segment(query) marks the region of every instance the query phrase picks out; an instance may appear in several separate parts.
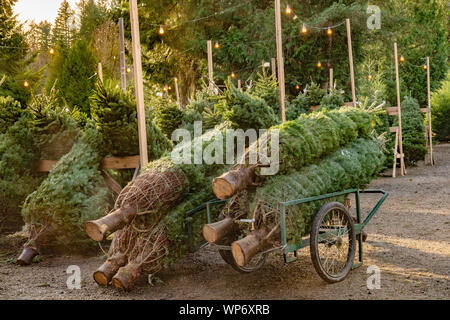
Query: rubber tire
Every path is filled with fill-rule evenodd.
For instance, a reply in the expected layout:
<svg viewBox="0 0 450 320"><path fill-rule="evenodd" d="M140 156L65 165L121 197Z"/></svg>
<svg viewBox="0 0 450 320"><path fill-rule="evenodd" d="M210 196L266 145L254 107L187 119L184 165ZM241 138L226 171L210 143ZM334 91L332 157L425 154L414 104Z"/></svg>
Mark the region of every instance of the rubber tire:
<svg viewBox="0 0 450 320"><path fill-rule="evenodd" d="M234 269L239 272L242 273L246 274L254 272L258 270L264 265L266 260L267 254L263 255L261 260L258 264L257 266L251 268L247 267L241 267L237 265L232 254L231 250L219 250L219 253L223 260L228 264Z"/></svg>
<svg viewBox="0 0 450 320"><path fill-rule="evenodd" d="M321 207L319 211L316 214L313 223L310 238L310 253L313 265L320 277L329 283L335 283L344 280L348 275L352 268L356 250L356 238L353 220L345 206L338 202L329 202ZM347 262L340 276L336 277L333 277L326 273L322 268L318 251L318 243L317 243L319 232L319 228L322 220L330 210L337 210L344 212L350 224L350 228L349 232L350 236L350 251L347 257Z"/></svg>

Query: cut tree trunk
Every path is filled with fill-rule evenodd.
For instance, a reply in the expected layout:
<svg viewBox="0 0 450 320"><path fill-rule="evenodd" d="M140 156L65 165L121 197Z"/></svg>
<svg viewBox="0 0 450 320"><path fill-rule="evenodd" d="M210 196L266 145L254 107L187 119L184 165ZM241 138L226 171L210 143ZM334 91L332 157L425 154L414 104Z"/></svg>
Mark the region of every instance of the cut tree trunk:
<svg viewBox="0 0 450 320"><path fill-rule="evenodd" d="M262 229L255 230L250 234L244 238L236 241L232 243L232 254L237 265L242 267L246 265L255 255L266 248L266 247L271 245L268 240L274 233L267 227L260 228Z"/></svg>
<svg viewBox="0 0 450 320"><path fill-rule="evenodd" d="M132 205L120 208L109 214L97 220L89 221L85 223L85 230L89 237L95 241L102 241L104 237L107 232L113 232L122 228L126 225L130 223L137 213L137 206Z"/></svg>
<svg viewBox="0 0 450 320"><path fill-rule="evenodd" d="M206 241L210 243L218 243L222 239L231 234L237 231L238 227L233 218L231 217L227 217L220 221L213 223L204 225L203 230L203 235Z"/></svg>
<svg viewBox="0 0 450 320"><path fill-rule="evenodd" d="M213 182L213 191L216 196L220 199L226 199L247 188L247 186L253 184L253 179L254 167L250 168L240 168L235 170L231 170L214 179Z"/></svg>
<svg viewBox="0 0 450 320"><path fill-rule="evenodd" d="M120 268L116 275L114 276L112 280L114 287L127 291L129 291L133 288L134 284L141 274L141 266L142 265L130 262L125 266Z"/></svg>
<svg viewBox="0 0 450 320"><path fill-rule="evenodd" d="M33 247L25 247L17 260L17 264L21 266L30 265L33 259L33 258L39 254L37 248Z"/></svg>
<svg viewBox="0 0 450 320"><path fill-rule="evenodd" d="M106 286L108 285L115 274L116 274L120 267L124 266L127 262L126 254L119 252L108 258L106 262L101 265L93 274L94 279L99 285Z"/></svg>

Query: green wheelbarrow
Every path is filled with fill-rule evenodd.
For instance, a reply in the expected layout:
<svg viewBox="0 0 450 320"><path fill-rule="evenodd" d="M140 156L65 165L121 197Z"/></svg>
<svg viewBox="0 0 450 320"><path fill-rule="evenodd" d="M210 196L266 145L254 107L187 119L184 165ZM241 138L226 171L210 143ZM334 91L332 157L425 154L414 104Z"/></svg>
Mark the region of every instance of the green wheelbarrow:
<svg viewBox="0 0 450 320"><path fill-rule="evenodd" d="M204 243L196 249L208 246L217 249L224 261L236 270L242 273L249 273L260 269L265 263L268 254L277 252L282 254L285 264L296 260L298 250L309 246L311 258L315 269L322 279L330 283L342 281L348 275L350 271L362 265L363 261L363 244L364 240L363 230L388 196L387 192L383 190L367 189L369 190L349 189L348 190L310 197L279 202L280 214L280 233L279 245L257 254L243 266L238 265L233 256L231 243L241 238L243 234L236 233L224 239L220 244L212 243ZM308 238L303 238L298 242L292 243L287 240L286 211L288 207L312 202L321 201L325 202L315 214ZM222 200L215 199L207 202L187 212L185 216L189 217L202 211L206 211L207 222L212 224L214 207L226 203L230 199ZM381 197L362 222L360 199L361 193L368 194L380 194ZM329 199L343 196L347 197L351 194L355 194L356 210L356 217L354 218L350 215L348 207L341 203ZM241 219L240 223L252 223L252 219ZM188 227L188 231L192 237L192 228ZM358 251L357 262L354 262L357 250ZM219 219L223 218L219 215Z"/></svg>

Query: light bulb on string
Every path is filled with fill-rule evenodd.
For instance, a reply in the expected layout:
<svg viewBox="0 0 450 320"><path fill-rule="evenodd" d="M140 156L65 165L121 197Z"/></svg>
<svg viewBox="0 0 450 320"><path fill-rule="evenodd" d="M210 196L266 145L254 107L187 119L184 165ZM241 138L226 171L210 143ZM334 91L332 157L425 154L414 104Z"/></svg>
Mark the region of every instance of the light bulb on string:
<svg viewBox="0 0 450 320"><path fill-rule="evenodd" d="M29 86L29 82L25 80L23 83L23 86L26 88L30 87Z"/></svg>
<svg viewBox="0 0 450 320"><path fill-rule="evenodd" d="M427 65L423 65L423 69L426 70L427 70Z"/></svg>
<svg viewBox="0 0 450 320"><path fill-rule="evenodd" d="M55 51L52 47L49 51L50 56L51 55L54 55L55 53Z"/></svg>
<svg viewBox="0 0 450 320"><path fill-rule="evenodd" d="M178 78L176 77L174 77L174 82L178 82Z"/></svg>
<svg viewBox="0 0 450 320"><path fill-rule="evenodd" d="M300 86L298 85L295 86L296 90L300 90Z"/></svg>
<svg viewBox="0 0 450 320"><path fill-rule="evenodd" d="M368 80L372 80L373 77L370 73L368 76Z"/></svg>
<svg viewBox="0 0 450 320"><path fill-rule="evenodd" d="M214 47L215 49L219 49L220 48L220 44L216 41Z"/></svg>
<svg viewBox="0 0 450 320"><path fill-rule="evenodd" d="M127 67L126 70L127 73L131 73L131 71L132 71L130 67Z"/></svg>
<svg viewBox="0 0 450 320"><path fill-rule="evenodd" d="M321 68L322 67L322 63L319 61L318 61L316 66L318 67L316 68Z"/></svg>
<svg viewBox="0 0 450 320"><path fill-rule="evenodd" d="M161 25L159 29L159 34L162 35L166 32L165 31L162 25Z"/></svg>
<svg viewBox="0 0 450 320"><path fill-rule="evenodd" d="M329 27L326 32L327 35L330 36L333 34L333 30Z"/></svg>
<svg viewBox="0 0 450 320"><path fill-rule="evenodd" d="M304 35L305 34L309 31L308 30L305 24L303 24L301 31Z"/></svg>
<svg viewBox="0 0 450 320"><path fill-rule="evenodd" d="M405 62L405 59L403 55L399 57L401 58L399 59L401 63Z"/></svg>
<svg viewBox="0 0 450 320"><path fill-rule="evenodd" d="M285 10L286 14L290 15L292 12L292 8L288 5L286 5L286 9Z"/></svg>
<svg viewBox="0 0 450 320"><path fill-rule="evenodd" d="M235 78L236 76L236 75L233 71L231 74L231 78Z"/></svg>

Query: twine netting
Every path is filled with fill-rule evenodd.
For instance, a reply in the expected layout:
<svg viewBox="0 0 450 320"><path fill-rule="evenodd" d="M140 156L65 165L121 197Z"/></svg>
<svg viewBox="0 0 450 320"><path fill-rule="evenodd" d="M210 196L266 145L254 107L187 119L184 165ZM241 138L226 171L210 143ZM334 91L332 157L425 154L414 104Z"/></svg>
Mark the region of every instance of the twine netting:
<svg viewBox="0 0 450 320"><path fill-rule="evenodd" d="M156 170L151 170L141 174L121 191L116 201L115 206L116 209L123 206L133 204L137 205L139 215L151 213L163 205L175 200L181 195L181 191L185 178L184 174L180 171L164 170L166 171Z"/></svg>

